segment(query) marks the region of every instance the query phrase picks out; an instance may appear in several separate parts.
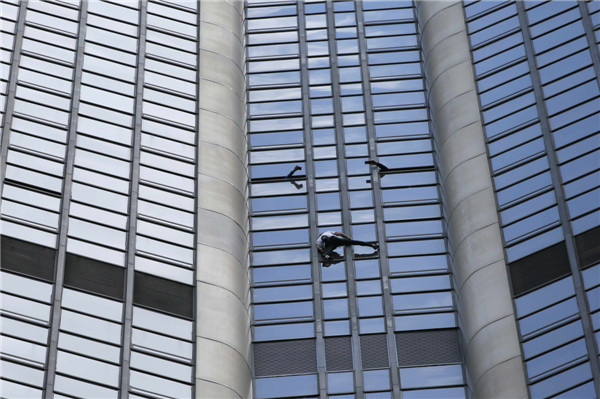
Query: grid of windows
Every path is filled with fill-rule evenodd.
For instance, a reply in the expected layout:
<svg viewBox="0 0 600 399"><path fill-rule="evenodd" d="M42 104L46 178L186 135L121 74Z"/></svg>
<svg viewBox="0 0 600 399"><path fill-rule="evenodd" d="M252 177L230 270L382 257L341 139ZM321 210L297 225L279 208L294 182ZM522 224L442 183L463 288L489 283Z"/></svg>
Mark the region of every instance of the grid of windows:
<svg viewBox="0 0 600 399"><path fill-rule="evenodd" d="M198 4L191 2L155 2L59 1L2 2L2 94L10 106L2 104L6 171L2 194L2 214L3 296L2 326L3 392L9 397L42 397L43 391L71 397L117 397L120 390L128 390L139 397L192 397L193 385L193 320L195 252L195 219L198 76Z"/></svg>
<svg viewBox="0 0 600 399"><path fill-rule="evenodd" d="M412 2L318 2L267 4L249 0L247 10L248 100L252 219L252 245L255 367L264 370L265 349L279 341L279 347L295 347L298 342L316 340L316 358L326 368L291 372L285 364L256 376L256 397L311 396L319 394L319 379L325 379L329 398L353 397L359 392L367 397L390 397L401 388L404 395L464 395L463 378L459 355L448 362L435 357L418 363L405 362L398 373L395 336L415 332L402 343L408 346L431 330L456 328L441 214ZM351 258L327 268L319 268L313 243L320 232L327 230L344 231L357 240L387 243L379 255L369 248L354 246ZM388 168L380 172L364 162L374 158ZM456 336L448 345L458 348ZM287 361L296 363L292 354Z"/></svg>
<svg viewBox="0 0 600 399"><path fill-rule="evenodd" d="M532 397L548 397L562 392L571 396L592 396L595 388L592 379L598 373L597 346L594 336L595 298L594 283L589 281L595 267L579 271L598 262L598 254L587 243L598 238L600 166L598 152L600 148L600 115L597 107L600 96L598 76L598 46L591 42L593 29L597 30L597 11L592 3L571 1L522 3L509 2L464 2L479 94L507 256L509 262L523 348ZM575 288L584 285L585 291Z"/></svg>

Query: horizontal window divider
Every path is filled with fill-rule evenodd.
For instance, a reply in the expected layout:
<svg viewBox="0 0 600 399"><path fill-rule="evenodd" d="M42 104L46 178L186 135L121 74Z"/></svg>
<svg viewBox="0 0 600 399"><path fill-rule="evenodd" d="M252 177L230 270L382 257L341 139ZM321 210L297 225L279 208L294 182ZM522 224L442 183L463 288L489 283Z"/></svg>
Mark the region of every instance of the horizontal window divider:
<svg viewBox="0 0 600 399"><path fill-rule="evenodd" d="M523 56L516 59L510 61L504 64L498 66L484 73L476 75L476 80L481 80L493 75L499 72L509 68L527 60L525 55L523 55ZM504 82L500 84L504 84L506 82ZM475 63L472 64L475 65Z"/></svg>
<svg viewBox="0 0 600 399"><path fill-rule="evenodd" d="M530 383L530 384L534 384L538 382L552 377L559 374L567 369L572 368L572 367L583 363L589 360L589 356L586 354L575 359L562 364L551 369L541 374L528 378Z"/></svg>
<svg viewBox="0 0 600 399"><path fill-rule="evenodd" d="M572 337L568 340L558 345L552 347L531 357L523 357L526 362L540 357L545 355L555 350L565 346L585 337L584 336L583 332L582 334L578 336ZM526 342L532 339L528 338L525 342Z"/></svg>
<svg viewBox="0 0 600 399"><path fill-rule="evenodd" d="M53 89L49 87L43 86L33 83L29 82L25 80L17 79L17 85L20 86L52 94L60 97L71 98L71 93L63 91ZM66 82L73 82L72 80L63 78L63 77L51 75L47 75L44 71L38 71L28 68L19 68L26 70L31 71L45 75L54 79L58 79L63 80Z"/></svg>
<svg viewBox="0 0 600 399"><path fill-rule="evenodd" d="M397 309L399 310L394 309L392 313L393 316L413 315L418 314L422 314L441 313L445 312L447 313L451 312L455 312L456 310L455 306L444 306L440 307L432 307L413 309ZM405 294L391 294L392 297L399 295L407 295Z"/></svg>
<svg viewBox="0 0 600 399"><path fill-rule="evenodd" d="M34 323L39 326L42 326L48 328L50 327L50 323L42 319L35 318L35 317L17 313L7 310L1 310L1 315L4 316L10 316L10 318L24 322ZM44 305L49 305L44 303Z"/></svg>
<svg viewBox="0 0 600 399"><path fill-rule="evenodd" d="M282 318L263 319L257 320L253 320L254 325L256 326L264 324L269 324L273 323L282 324L293 323L298 322L315 321L314 317L312 316L308 316L304 317ZM331 320L326 320L329 321Z"/></svg>
<svg viewBox="0 0 600 399"><path fill-rule="evenodd" d="M141 214L138 214L137 217L138 219L158 225L174 229L180 231L188 233L194 233L193 227L188 227L174 223L170 222L166 220L155 218Z"/></svg>
<svg viewBox="0 0 600 399"><path fill-rule="evenodd" d="M60 375L65 377L94 385L95 385L113 390L117 393L118 386L118 382L116 385L111 385L93 380L67 374L67 373L56 370L56 375ZM55 389L54 393L58 393L61 394L60 390ZM69 396L68 392L66 395Z"/></svg>
<svg viewBox="0 0 600 399"><path fill-rule="evenodd" d="M548 117L550 119L556 116L576 108L584 104L591 102L600 98L600 95L596 95L595 97L588 98L584 100L574 104L557 112L553 114L549 114ZM589 117L592 114L586 114L582 119ZM563 127L565 126L561 126L561 128Z"/></svg>
<svg viewBox="0 0 600 399"><path fill-rule="evenodd" d="M5 291L4 289L0 291L4 293L16 297L30 301L40 304L51 306L51 302L45 302L41 300L29 297L25 295L12 292ZM2 315L7 315L14 316L10 318L16 319L23 320L22 317L26 317L28 321L30 316L24 315L19 314L21 313L15 313L6 309L2 309ZM42 321L41 323L36 323L36 325L41 326L47 327L49 325ZM39 319L32 319L35 320L41 320ZM20 317L14 317L16 316L22 316ZM25 276L28 278L30 276Z"/></svg>
<svg viewBox="0 0 600 399"><path fill-rule="evenodd" d="M498 169L493 169L493 176L497 176L523 165L533 160L543 157L547 155L545 149L543 150L516 161L508 165ZM535 139L518 145L507 150L494 156L494 157L515 149L522 145L526 144L532 141L534 141L539 138L535 138Z"/></svg>
<svg viewBox="0 0 600 399"><path fill-rule="evenodd" d="M262 282L258 283L253 283L252 288L264 288L279 287L286 286L303 285L312 284L314 281L311 279L307 279L303 280L299 279L295 279L293 280L271 281Z"/></svg>
<svg viewBox="0 0 600 399"><path fill-rule="evenodd" d="M41 224L33 222L23 219L6 214L3 214L1 219L22 225L34 228L43 231L51 233L57 233L57 228L53 228L46 225Z"/></svg>
<svg viewBox="0 0 600 399"><path fill-rule="evenodd" d="M400 272L390 272L388 276L392 279L403 278L430 276L443 276L450 275L450 269L429 269L427 270L423 270ZM447 290L449 289L444 289Z"/></svg>
<svg viewBox="0 0 600 399"><path fill-rule="evenodd" d="M506 246L509 247L526 241L533 237L538 235L554 227L561 225L560 221L555 221L553 222L521 235L511 240L506 242Z"/></svg>
<svg viewBox="0 0 600 399"><path fill-rule="evenodd" d="M485 112L497 106L501 105L510 101L516 98L525 94L533 91L533 87L529 86L497 100L489 103L482 107L481 110ZM507 83L506 81L502 84ZM493 88L489 90L493 90ZM507 114L502 117L507 115Z"/></svg>
<svg viewBox="0 0 600 399"><path fill-rule="evenodd" d="M2 331L2 336L3 336L19 340L25 342L41 346L48 347L48 343L41 343L38 341L33 340L17 335L13 335L9 333L3 332ZM16 359L22 359L28 361L30 360L26 358L20 358L19 356L11 355L3 353L2 357L6 356L10 356ZM36 362L34 363L41 364L37 362Z"/></svg>
<svg viewBox="0 0 600 399"><path fill-rule="evenodd" d="M49 326L48 322L41 321L34 319L19 317L18 318L19 314L8 312L2 310L2 317L4 317L21 322L23 322L39 327L48 328ZM18 273L18 275L24 276L30 278L40 281L43 280L36 279L31 276ZM40 342L33 341L17 336L16 338L33 342L38 344ZM5 332L2 332L3 335L11 336ZM48 345L47 344L40 344L41 345Z"/></svg>
<svg viewBox="0 0 600 399"><path fill-rule="evenodd" d="M195 197L195 193L182 190L173 187L167 186L148 180L144 180L140 179L140 184L172 193L184 196L189 198L193 198Z"/></svg>
<svg viewBox="0 0 600 399"><path fill-rule="evenodd" d="M162 262L166 262L170 264L179 264L179 267L189 270L193 270L193 265L180 261L176 259L165 257L167 256L162 256L136 249L135 253L144 257ZM155 237L147 236L143 236L152 239L156 239ZM164 241L165 243L175 245L170 242ZM163 277L155 276L163 279ZM169 281L174 281L173 279ZM151 275L154 276L156 275ZM182 316L177 316L180 317Z"/></svg>
<svg viewBox="0 0 600 399"><path fill-rule="evenodd" d="M23 153L26 153L30 155L49 160L56 161L60 163L65 163L65 157L60 157L54 156L45 152L37 151L27 147L23 147L13 144L9 144L10 150ZM37 136L33 136L26 133L24 134L44 140L44 139ZM64 145L64 143L57 142L59 143ZM65 151L66 153L66 148Z"/></svg>
<svg viewBox="0 0 600 399"><path fill-rule="evenodd" d="M554 46L548 48L540 52L536 52L535 55L537 57L544 54L549 52L562 46L569 42L571 42L575 40L580 38L585 37L585 33L582 33L582 34L571 37L568 41L564 42L562 42ZM554 63L558 61L560 61L560 59L556 60L551 63ZM561 59L568 57L568 55L566 56L562 57ZM585 50L583 49L580 50L575 52L583 51ZM544 67L548 65L551 65L549 64L545 65L544 66ZM571 53L570 55L574 54L575 53ZM535 49L535 44L534 46L534 51Z"/></svg>
<svg viewBox="0 0 600 399"><path fill-rule="evenodd" d="M144 88L146 88L179 97L189 100L196 101L195 95L191 95L175 91L168 88L163 87L159 86L144 84ZM189 111L176 107L178 106L173 106L167 105L161 102L158 102L144 98L144 101L152 102L157 104L176 109L182 111L190 113L196 113ZM164 75L167 76L169 75Z"/></svg>
<svg viewBox="0 0 600 399"><path fill-rule="evenodd" d="M114 50L132 55L137 56L136 52L128 50L126 50L120 47L111 46L111 45L106 43L106 42L97 41L86 38L84 43L90 43L98 45L102 47L107 47L113 50ZM131 66L130 64L122 63L125 65ZM115 59L110 59L111 61L115 61ZM85 52L87 56L87 54L84 49L84 54ZM90 54L90 55L95 56L95 55Z"/></svg>
<svg viewBox="0 0 600 399"><path fill-rule="evenodd" d="M44 30L51 33L58 34L74 39L77 39L77 35L73 33L66 31L60 29L54 26L46 25L28 20L25 21L25 26L29 26L37 29ZM29 39L54 45L55 46L75 51L75 49L67 47L51 42L45 42L38 39L33 38L25 36ZM44 13L38 10L32 10L43 14L62 19L66 19L50 14Z"/></svg>
<svg viewBox="0 0 600 399"><path fill-rule="evenodd" d="M168 158L189 164L195 164L197 160L183 156L173 153L156 149L157 148L142 145L141 148L142 151L151 154L153 154L167 158ZM184 143L177 141L179 143L186 144L188 143ZM166 140L171 140L165 138L161 137ZM153 136L155 137L159 137L161 136ZM186 176L188 175L183 175Z"/></svg>
<svg viewBox="0 0 600 399"><path fill-rule="evenodd" d="M510 223L500 225L503 227L506 227L515 224L536 214L543 212L556 206L556 202L552 204L542 208L537 208L532 212L527 214L527 215L515 220L510 222Z"/></svg>
<svg viewBox="0 0 600 399"><path fill-rule="evenodd" d="M99 357L95 357L90 355L81 353L74 350L59 346L58 347L58 351L67 353L75 355L86 358L92 360L104 363L115 366L120 366L120 363L104 359ZM116 348L121 348L118 346L116 346ZM104 342L100 341L97 342L102 342L104 345Z"/></svg>

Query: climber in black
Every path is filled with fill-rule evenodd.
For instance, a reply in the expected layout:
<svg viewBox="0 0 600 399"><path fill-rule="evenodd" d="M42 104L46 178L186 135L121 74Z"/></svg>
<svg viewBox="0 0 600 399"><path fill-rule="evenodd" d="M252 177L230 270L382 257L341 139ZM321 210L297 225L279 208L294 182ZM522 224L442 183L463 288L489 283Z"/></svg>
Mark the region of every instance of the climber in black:
<svg viewBox="0 0 600 399"><path fill-rule="evenodd" d="M334 251L337 247L354 245L367 246L377 250L379 246L378 243L373 242L371 243L352 239L351 237L340 232L326 231L319 236L316 242L316 246L324 261L329 262L336 258L342 257Z"/></svg>

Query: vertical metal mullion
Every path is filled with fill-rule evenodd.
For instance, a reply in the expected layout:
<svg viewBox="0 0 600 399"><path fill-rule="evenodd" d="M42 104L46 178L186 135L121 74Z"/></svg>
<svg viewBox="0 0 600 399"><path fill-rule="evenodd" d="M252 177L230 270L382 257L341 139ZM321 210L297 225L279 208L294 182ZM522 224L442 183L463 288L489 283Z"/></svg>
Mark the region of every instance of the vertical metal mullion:
<svg viewBox="0 0 600 399"><path fill-rule="evenodd" d="M600 369L598 357L598 351L594 341L594 333L590 318L590 313L579 267L579 261L570 224L568 210L563 189L559 165L553 146L553 141L548 120L548 115L543 98L541 79L538 71L526 13L523 3L517 1L516 4L518 12L519 22L522 28L526 54L536 100L536 106L539 116L546 153L548 158L554 191L557 199L557 206L563 233L576 294L576 299L583 327L586 347L589 357L596 392L600 392Z"/></svg>
<svg viewBox="0 0 600 399"><path fill-rule="evenodd" d="M386 336L387 338L388 354L391 370L392 391L394 398L401 398L398 364L395 348L396 348L393 314L394 310L390 287L388 253L386 243L385 226L383 214L383 204L379 174L377 168L372 168L371 175L376 227L379 245L379 261L383 292L382 296L384 304ZM373 104L370 86L370 75L368 66L367 49L362 5L364 1L358 0L355 6L357 18L357 23L360 58L360 64L363 86L363 92L365 107L365 115L370 159L376 159L377 155L376 140L373 112Z"/></svg>
<svg viewBox="0 0 600 399"><path fill-rule="evenodd" d="M65 170L63 182L63 193L61 207L55 277L51 318L50 335L47 358L47 369L45 377L45 384L44 397L49 398L53 397L54 384L55 380L59 329L61 317L62 294L65 266L68 224L75 155L75 149L77 134L77 118L80 101L80 97L83 61L85 38L87 27L87 2L80 2L80 19L77 42L77 51L75 60L69 125Z"/></svg>
<svg viewBox="0 0 600 399"><path fill-rule="evenodd" d="M342 222L343 230L350 234L351 230L347 175L342 117L340 84L338 72L338 60L336 47L335 24L333 2L326 1L326 15L328 35L328 44L330 56L330 63L334 117L334 123L336 142L339 187L341 202ZM360 399L364 397L364 380L363 376L358 319L358 310L355 283L355 273L352 247L345 247L344 251L347 276L348 303L350 315L351 338L353 354L354 378L356 393L356 397Z"/></svg>
<svg viewBox="0 0 600 399"><path fill-rule="evenodd" d="M589 51L590 51L594 69L597 77L596 81L598 82L598 78L600 75L600 56L598 46L596 45L594 32L593 27L586 3L587 2L581 1L577 1L578 4L588 44Z"/></svg>
<svg viewBox="0 0 600 399"><path fill-rule="evenodd" d="M195 135L195 164L194 169L195 181L194 190L195 188L194 203L194 219L193 223L194 229L194 257L193 280L193 302L192 306L193 312L192 335L193 340L192 359L192 392L195 392L196 383L197 341L197 305L197 288L198 274L197 270L198 266L198 209L199 205L198 200L198 186L199 164L198 159L200 140L199 136L200 116L199 106L200 96L200 65L201 49L200 45L201 29L201 14L202 2L197 0L197 16L196 21L197 25L196 29L197 35L197 49L196 92L196 116L195 120L196 124Z"/></svg>
<svg viewBox="0 0 600 399"><path fill-rule="evenodd" d="M7 93L5 99L5 110L0 110L5 112L2 127L0 155L0 184L3 184L6 171L6 163L8 152L9 140L12 123L14 108L17 78L20 61L22 43L23 39L26 9L28 2L27 0L22 0L19 5L19 10L16 24L16 30L14 38L12 57L7 86Z"/></svg>
<svg viewBox="0 0 600 399"><path fill-rule="evenodd" d="M308 59L306 38L305 9L303 0L297 3L298 11L299 50L301 74L304 138L307 193L309 217L309 243L315 242L319 234L318 230L317 205L315 181L315 170L313 162L313 152L311 126L309 86ZM323 301L320 283L320 268L318 251L311 244L311 272L313 284L313 303L316 339L319 392L320 399L327 399L326 364L322 307Z"/></svg>
<svg viewBox="0 0 600 399"><path fill-rule="evenodd" d="M145 62L147 1L140 1L138 54L136 76L136 91L132 155L129 206L129 217L127 227L127 253L125 277L124 314L123 320L120 385L120 399L127 399L129 395L130 369L133 305L135 265L135 255L138 201L139 189L141 134L143 103L144 70Z"/></svg>

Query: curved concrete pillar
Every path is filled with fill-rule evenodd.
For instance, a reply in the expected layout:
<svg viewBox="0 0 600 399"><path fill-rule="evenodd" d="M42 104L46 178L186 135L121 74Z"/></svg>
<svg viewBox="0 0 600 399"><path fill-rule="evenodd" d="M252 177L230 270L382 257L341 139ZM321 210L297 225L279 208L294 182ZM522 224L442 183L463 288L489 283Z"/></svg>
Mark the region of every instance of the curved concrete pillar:
<svg viewBox="0 0 600 399"><path fill-rule="evenodd" d="M455 1L417 1L426 76L430 94L430 104L438 155L444 202L448 223L450 250L453 261L464 354L469 375L469 387L474 398L526 398L528 395L502 244L480 113L462 4Z"/></svg>
<svg viewBox="0 0 600 399"><path fill-rule="evenodd" d="M251 398L252 373L250 363L250 312L248 262L247 156L245 122L244 26L242 0L200 1L200 56L198 184L197 348L196 381L196 398Z"/></svg>

